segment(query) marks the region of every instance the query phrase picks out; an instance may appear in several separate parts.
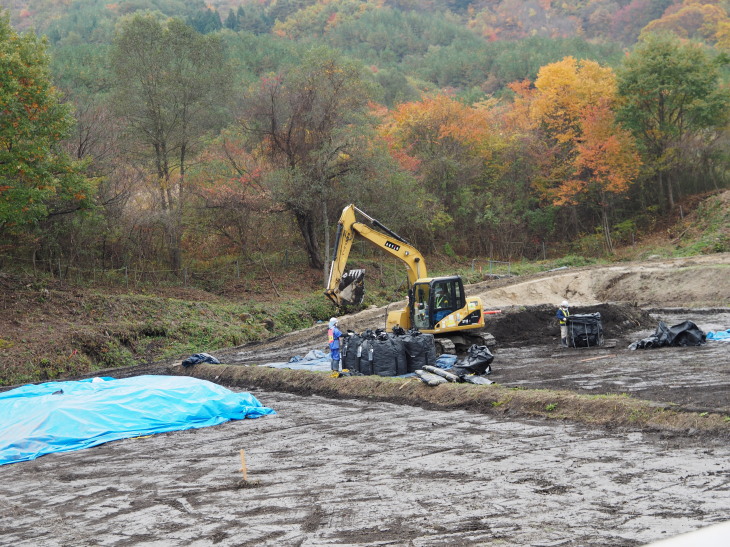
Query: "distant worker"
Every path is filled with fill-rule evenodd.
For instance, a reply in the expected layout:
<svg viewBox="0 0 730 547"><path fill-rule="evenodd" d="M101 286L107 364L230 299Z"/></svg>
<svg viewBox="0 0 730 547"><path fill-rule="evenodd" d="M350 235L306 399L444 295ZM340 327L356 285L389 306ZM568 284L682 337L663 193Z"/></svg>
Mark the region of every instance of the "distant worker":
<svg viewBox="0 0 730 547"><path fill-rule="evenodd" d="M331 363L331 370L336 371L340 371L340 339L342 335L341 331L337 328L338 323L338 319L333 317L329 320L328 337L328 343L330 351Z"/></svg>
<svg viewBox="0 0 730 547"><path fill-rule="evenodd" d="M561 340L561 346L568 347L568 327L567 322L570 315L569 308L569 303L565 300L563 300L558 309L556 313L556 317L558 318L560 326Z"/></svg>

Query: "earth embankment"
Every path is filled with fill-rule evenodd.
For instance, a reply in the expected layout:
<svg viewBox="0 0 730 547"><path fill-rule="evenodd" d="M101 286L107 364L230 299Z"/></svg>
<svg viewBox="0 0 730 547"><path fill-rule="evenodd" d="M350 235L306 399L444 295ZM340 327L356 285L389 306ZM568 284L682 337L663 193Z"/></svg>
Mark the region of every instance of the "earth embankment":
<svg viewBox="0 0 730 547"><path fill-rule="evenodd" d="M611 302L627 302L641 307L664 308L673 307L694 308L730 306L730 253L719 253L713 255L668 259L659 259L610 265L560 269L521 278L508 278L481 282L469 287L469 294L480 296L486 307L519 306L550 304L556 306L565 298L574 306L583 306Z"/></svg>

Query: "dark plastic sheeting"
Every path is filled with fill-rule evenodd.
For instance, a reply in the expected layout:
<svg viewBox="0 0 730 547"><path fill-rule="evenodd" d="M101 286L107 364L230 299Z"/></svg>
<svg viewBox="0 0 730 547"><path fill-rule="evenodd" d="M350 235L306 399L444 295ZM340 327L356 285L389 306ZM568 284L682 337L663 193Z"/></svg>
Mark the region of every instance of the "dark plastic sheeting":
<svg viewBox="0 0 730 547"><path fill-rule="evenodd" d="M632 343L629 347L630 350L641 349L656 348L668 346L698 346L704 344L706 339L706 334L691 321L685 321L669 328L664 322L660 321L658 326L654 334L637 342Z"/></svg>
<svg viewBox="0 0 730 547"><path fill-rule="evenodd" d="M454 371L457 375L472 374L482 375L491 373L491 363L494 359L493 355L490 351L487 346L472 345L467 351L467 355L464 359L457 362L454 366Z"/></svg>

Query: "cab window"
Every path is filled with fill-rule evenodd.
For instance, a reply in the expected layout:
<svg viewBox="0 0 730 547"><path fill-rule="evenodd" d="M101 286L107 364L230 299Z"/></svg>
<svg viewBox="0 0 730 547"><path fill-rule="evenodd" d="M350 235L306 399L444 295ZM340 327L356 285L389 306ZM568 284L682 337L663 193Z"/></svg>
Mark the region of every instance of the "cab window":
<svg viewBox="0 0 730 547"><path fill-rule="evenodd" d="M430 313L429 304L431 295L431 291L429 285L425 283L415 285L414 290L413 317L413 324L416 329L426 329L430 328Z"/></svg>
<svg viewBox="0 0 730 547"><path fill-rule="evenodd" d="M465 307L465 297L463 293L463 289L460 283L456 282L453 282L455 299L454 298L455 308L459 309Z"/></svg>

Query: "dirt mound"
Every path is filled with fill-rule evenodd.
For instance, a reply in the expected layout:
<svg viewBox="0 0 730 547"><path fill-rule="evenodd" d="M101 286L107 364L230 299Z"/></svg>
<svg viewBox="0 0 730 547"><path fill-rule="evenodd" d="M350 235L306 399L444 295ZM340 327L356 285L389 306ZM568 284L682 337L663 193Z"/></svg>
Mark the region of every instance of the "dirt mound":
<svg viewBox="0 0 730 547"><path fill-rule="evenodd" d="M617 264L609 266L592 266L545 272L518 278L485 281L466 287L467 294L480 297L486 307L526 306L548 304L555 306L565 298L574 306L588 306L608 302L628 302L643 306L668 307L713 307L730 305L730 253L718 253L711 255L666 259L658 258L642 262Z"/></svg>
<svg viewBox="0 0 730 547"><path fill-rule="evenodd" d="M555 306L539 305L537 306L515 307L503 309L501 313L490 317L487 321L487 330L496 338L498 346L508 347L518 345L546 344L559 337L559 326L555 316ZM600 313L602 326L606 337L616 337L641 328L650 327L656 323L649 313L635 306L628 304L600 304L591 306L584 306L570 310L574 314L585 314Z"/></svg>

